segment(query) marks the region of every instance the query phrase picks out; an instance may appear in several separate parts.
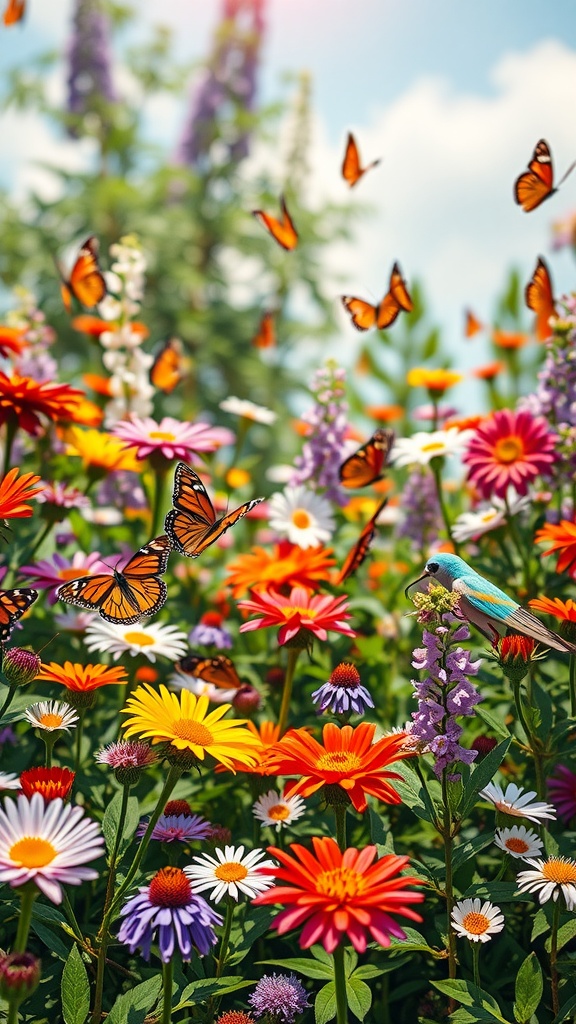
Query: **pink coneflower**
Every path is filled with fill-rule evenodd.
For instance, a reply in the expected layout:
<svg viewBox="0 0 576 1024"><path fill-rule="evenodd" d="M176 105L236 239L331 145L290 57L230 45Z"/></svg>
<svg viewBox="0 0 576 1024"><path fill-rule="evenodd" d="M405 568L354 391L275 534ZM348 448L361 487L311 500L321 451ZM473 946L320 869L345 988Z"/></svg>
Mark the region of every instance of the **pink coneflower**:
<svg viewBox="0 0 576 1024"><path fill-rule="evenodd" d="M329 630L354 637L356 633L348 626L347 621L350 617L347 598L335 598L330 595L311 595L304 587L293 587L289 596L281 594L271 588L267 591L253 592L251 599L240 601L238 607L249 612L259 613L261 617L245 623L240 627L240 633L270 626L280 626L278 637L279 643L283 644L294 639L298 633L310 634L325 642Z"/></svg>
<svg viewBox="0 0 576 1024"><path fill-rule="evenodd" d="M549 473L556 458L554 449L556 438L543 418L534 418L528 411L515 412L505 409L493 413L482 421L469 442L468 449L462 460L469 466L468 479L486 499L495 496L505 498L508 486L513 486L520 496L527 494L528 488L538 475Z"/></svg>
<svg viewBox="0 0 576 1024"><path fill-rule="evenodd" d="M109 573L111 566L115 564L119 556L112 556L107 563L103 562L98 552L87 554L77 550L71 559L56 552L49 558L21 568L19 573L34 580L36 588L47 590L47 599L50 604L54 604L58 600L57 591L62 584L80 577L102 572Z"/></svg>
<svg viewBox="0 0 576 1024"><path fill-rule="evenodd" d="M548 779L548 791L550 800L555 807L559 815L564 821L569 822L576 816L576 775L566 766L558 765L553 776Z"/></svg>
<svg viewBox="0 0 576 1024"><path fill-rule="evenodd" d="M157 452L168 461L179 459L200 463L196 455L200 452L213 452L223 445L233 443L234 434L226 428L212 426L201 422L193 424L179 421L171 417L164 417L159 423L150 417L140 417L132 415L129 420L121 422L114 427L113 433L126 443L126 447L134 448L137 459L142 460Z"/></svg>

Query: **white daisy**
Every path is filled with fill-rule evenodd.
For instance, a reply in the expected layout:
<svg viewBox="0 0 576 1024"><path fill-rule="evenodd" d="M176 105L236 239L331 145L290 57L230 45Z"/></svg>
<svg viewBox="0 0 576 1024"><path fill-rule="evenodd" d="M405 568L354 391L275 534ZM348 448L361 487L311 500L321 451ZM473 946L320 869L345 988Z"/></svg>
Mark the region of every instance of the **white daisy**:
<svg viewBox="0 0 576 1024"><path fill-rule="evenodd" d="M86 630L85 643L87 650L109 653L116 659L127 652L135 656L141 654L147 657L153 663L159 655L165 657L172 661L176 661L187 653L188 647L187 637L185 633L173 626L154 623L145 625L141 623L126 625L108 622L99 618L91 623Z"/></svg>
<svg viewBox="0 0 576 1024"><path fill-rule="evenodd" d="M269 524L280 536L286 536L290 542L303 549L317 546L330 540L335 524L330 503L324 498L301 485L286 487L283 493L278 492L272 495L269 504L270 515Z"/></svg>
<svg viewBox="0 0 576 1024"><path fill-rule="evenodd" d="M472 435L472 431L460 431L455 426L447 429L429 432L418 432L411 437L397 439L390 454L389 461L397 466L426 465L435 457L452 455L464 452Z"/></svg>
<svg viewBox="0 0 576 1024"><path fill-rule="evenodd" d="M305 810L305 801L299 796L286 797L273 789L267 793L261 795L253 805L253 815L264 824L272 827L275 826L278 831L285 825L290 824L302 816Z"/></svg>
<svg viewBox="0 0 576 1024"><path fill-rule="evenodd" d="M486 533L496 529L506 521L506 514L504 510L491 506L480 510L463 513L456 518L452 528L453 537L458 542L462 542L479 537Z"/></svg>
<svg viewBox="0 0 576 1024"><path fill-rule="evenodd" d="M505 920L500 908L488 901L482 904L480 898L468 898L456 903L452 911L451 917L453 929L459 937L465 937L474 942L488 942L492 936L503 929Z"/></svg>
<svg viewBox="0 0 576 1024"><path fill-rule="evenodd" d="M18 774L12 773L0 772L0 790L16 790L20 789L20 782Z"/></svg>
<svg viewBox="0 0 576 1024"><path fill-rule="evenodd" d="M532 867L528 870L521 871L517 876L518 889L522 892L538 893L539 902L543 904L551 898L556 902L561 893L564 897L568 911L576 910L576 860L564 857L549 857L546 861L540 858L527 861Z"/></svg>
<svg viewBox="0 0 576 1024"><path fill-rule="evenodd" d="M238 692L238 688L223 689L190 674L177 671L172 674L168 680L168 686L188 690L197 696L207 696L210 701L214 703L231 703Z"/></svg>
<svg viewBox="0 0 576 1024"><path fill-rule="evenodd" d="M543 843L536 833L522 825L516 826L496 830L494 842L499 848L508 853L515 858L528 859L537 857L542 853Z"/></svg>
<svg viewBox="0 0 576 1024"><path fill-rule="evenodd" d="M244 846L226 846L224 850L216 848L214 857L206 854L193 857L194 862L183 869L190 881L195 892L199 893L210 888L209 897L216 902L220 902L224 896L230 896L237 901L242 893L252 899L270 887L274 881L274 875L260 874L260 868L276 868L275 862L263 859L266 851L257 848L244 855Z"/></svg>
<svg viewBox="0 0 576 1024"><path fill-rule="evenodd" d="M497 810L509 815L519 817L524 817L538 824L544 819L556 819L556 810L552 805L541 802L530 802L537 794L533 791L524 792L523 788L511 783L507 786L505 791L498 784L489 783L478 795L493 803Z"/></svg>
<svg viewBox="0 0 576 1024"><path fill-rule="evenodd" d="M220 409L245 419L248 419L262 424L271 425L277 420L277 414L273 411L265 407L260 406L248 400L244 400L240 399L235 396L230 396L218 404Z"/></svg>
<svg viewBox="0 0 576 1024"><path fill-rule="evenodd" d="M74 708L66 702L55 700L37 702L25 709L24 718L35 727L48 732L52 732L56 730L63 730L68 731L77 724L79 716Z"/></svg>
<svg viewBox="0 0 576 1024"><path fill-rule="evenodd" d="M21 794L17 800L6 799L0 813L0 881L16 887L32 881L53 903L61 903L63 895L60 883L75 885L98 877L98 871L80 866L99 857L103 853L104 841L98 824L86 818L81 807L65 803L60 797L47 803L39 792L29 798Z"/></svg>

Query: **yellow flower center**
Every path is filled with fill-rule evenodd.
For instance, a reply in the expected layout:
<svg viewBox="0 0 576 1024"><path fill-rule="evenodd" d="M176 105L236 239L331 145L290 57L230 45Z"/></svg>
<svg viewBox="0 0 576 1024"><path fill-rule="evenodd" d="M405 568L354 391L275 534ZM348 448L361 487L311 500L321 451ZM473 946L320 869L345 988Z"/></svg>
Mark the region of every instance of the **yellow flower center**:
<svg viewBox="0 0 576 1024"><path fill-rule="evenodd" d="M488 929L490 925L490 919L481 913L471 912L462 919L462 925L470 934L479 935L484 934Z"/></svg>
<svg viewBox="0 0 576 1024"><path fill-rule="evenodd" d="M433 443L426 444L422 446L422 452L437 452L441 454L445 452L445 444L440 442L431 442Z"/></svg>
<svg viewBox="0 0 576 1024"><path fill-rule="evenodd" d="M89 574L89 568L84 568L71 567L62 569L58 572L58 577L65 581L86 576Z"/></svg>
<svg viewBox="0 0 576 1024"><path fill-rule="evenodd" d="M220 880L226 882L237 882L246 878L248 874L248 870L239 862L227 862L218 866L215 870L214 875Z"/></svg>
<svg viewBox="0 0 576 1024"><path fill-rule="evenodd" d="M56 856L58 852L50 842L40 837L24 837L16 842L10 849L9 856L12 861L26 868L41 868L46 866L52 862Z"/></svg>
<svg viewBox="0 0 576 1024"><path fill-rule="evenodd" d="M321 872L316 879L316 888L318 892L339 902L343 902L361 894L365 887L365 880L363 876L354 870L343 867L339 867Z"/></svg>
<svg viewBox="0 0 576 1024"><path fill-rule="evenodd" d="M150 439L170 442L176 440L176 436L170 432L157 431L153 431L148 434Z"/></svg>
<svg viewBox="0 0 576 1024"><path fill-rule="evenodd" d="M332 771L343 773L356 771L361 766L361 760L355 753L348 751L335 751L322 754L316 763L316 769L323 772Z"/></svg>
<svg viewBox="0 0 576 1024"><path fill-rule="evenodd" d="M513 435L497 441L494 449L494 453L498 461L502 463L509 464L524 458L524 447L521 438Z"/></svg>
<svg viewBox="0 0 576 1024"><path fill-rule="evenodd" d="M307 510L303 508L298 508L293 511L292 516L292 523L299 529L303 530L309 528L312 523L312 518Z"/></svg>
<svg viewBox="0 0 576 1024"><path fill-rule="evenodd" d="M182 719L174 724L174 734L178 737L186 740L198 746L206 747L214 743L214 738L212 732L203 724L193 719Z"/></svg>
<svg viewBox="0 0 576 1024"><path fill-rule="evenodd" d="M281 610L286 619L290 619L297 615L303 616L307 618L314 618L316 614L316 610L307 607L292 605L281 607Z"/></svg>
<svg viewBox="0 0 576 1024"><path fill-rule="evenodd" d="M124 634L124 641L135 646L145 647L150 645L154 645L155 641L153 637L140 630L131 630Z"/></svg>
<svg viewBox="0 0 576 1024"><path fill-rule="evenodd" d="M64 720L61 715L53 713L47 713L38 717L38 723L48 729L57 729L61 727Z"/></svg>
<svg viewBox="0 0 576 1024"><path fill-rule="evenodd" d="M514 853L522 855L529 850L529 845L524 839L513 837L506 840L505 845L507 849Z"/></svg>
<svg viewBox="0 0 576 1024"><path fill-rule="evenodd" d="M269 808L268 812L268 816L272 819L276 821L282 821L288 818L290 811L286 804L277 804Z"/></svg>
<svg viewBox="0 0 576 1024"><path fill-rule="evenodd" d="M576 883L576 863L572 861L565 861L561 859L551 858L542 868L542 874L544 878L560 885L571 883Z"/></svg>

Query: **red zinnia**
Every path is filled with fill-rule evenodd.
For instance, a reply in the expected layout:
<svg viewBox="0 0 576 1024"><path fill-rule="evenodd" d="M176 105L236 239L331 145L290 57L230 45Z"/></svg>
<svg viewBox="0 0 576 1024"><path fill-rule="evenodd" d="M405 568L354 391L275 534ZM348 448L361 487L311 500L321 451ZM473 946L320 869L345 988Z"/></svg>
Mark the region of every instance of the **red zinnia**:
<svg viewBox="0 0 576 1024"><path fill-rule="evenodd" d="M67 385L48 382L39 383L31 377L21 376L16 373L9 377L0 370L0 425L8 422L15 423L31 435L37 435L41 426L40 414L53 421L61 419L69 420L73 419L80 402L84 397L84 393Z"/></svg>
<svg viewBox="0 0 576 1024"><path fill-rule="evenodd" d="M543 597L528 601L530 607L541 612L552 615L560 621L576 622L576 602L572 599L568 599L564 601L559 598L551 598Z"/></svg>
<svg viewBox="0 0 576 1024"><path fill-rule="evenodd" d="M422 883L417 877L399 875L409 861L407 856L385 855L374 863L377 850L373 844L361 850L351 847L342 852L332 838L313 837L314 854L299 844L291 844L292 856L273 846L267 850L283 866L267 870L287 884L272 887L253 901L254 905L289 904L288 909L284 910L274 919L273 925L281 935L303 924L299 945L305 949L320 941L328 953L332 953L346 934L357 952L364 952L369 936L384 947L389 947L391 938L406 939L404 931L390 914L395 913L418 923L423 918L406 904L423 902L424 893L409 891L406 886Z"/></svg>
<svg viewBox="0 0 576 1024"><path fill-rule="evenodd" d="M526 495L529 485L538 475L548 473L556 458L554 448L556 436L550 431L545 419L533 417L528 411L514 412L505 409L493 413L480 424L471 440L463 460L469 467L468 478L477 488L485 499L494 496L505 497L509 486L513 486L519 495Z"/></svg>
<svg viewBox="0 0 576 1024"><path fill-rule="evenodd" d="M535 543L546 542L551 542L551 546L542 554L545 556L559 552L556 571L560 573L566 571L571 573L576 559L576 523L568 520L563 520L558 524L548 523L535 534Z"/></svg>
<svg viewBox="0 0 576 1024"><path fill-rule="evenodd" d="M302 587L294 587L288 597L272 589L262 592L252 592L252 598L238 602L238 607L249 612L261 613L262 617L244 623L240 628L240 633L275 625L281 626L278 636L279 643L283 644L295 638L301 630L326 641L328 629L354 637L355 633L347 624L346 620L350 618L348 611L348 601L346 597L335 598L330 595L312 595Z"/></svg>
<svg viewBox="0 0 576 1024"><path fill-rule="evenodd" d="M49 768L43 767L35 767L23 771L20 776L20 783L21 789L25 796L31 797L34 792L39 792L47 802L59 798L65 799L71 790L75 777L75 773L67 768L53 767Z"/></svg>

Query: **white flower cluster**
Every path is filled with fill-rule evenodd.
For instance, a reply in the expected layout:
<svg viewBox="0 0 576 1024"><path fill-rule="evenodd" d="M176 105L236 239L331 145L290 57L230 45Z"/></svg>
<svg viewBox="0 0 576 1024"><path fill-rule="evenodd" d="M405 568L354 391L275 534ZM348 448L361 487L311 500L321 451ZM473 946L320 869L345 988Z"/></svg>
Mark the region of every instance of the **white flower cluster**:
<svg viewBox="0 0 576 1024"><path fill-rule="evenodd" d="M99 340L104 349L103 360L104 365L111 375L109 383L112 397L107 406L104 423L108 429L130 413L145 416L151 414L154 389L148 376L154 357L141 349L145 334L136 328L133 319L138 314L144 291L144 273L147 261L133 236L126 236L118 243L114 243L110 248L110 254L114 260L109 271L104 274L107 287L107 294L98 307L101 317L111 323L111 329L102 333Z"/></svg>

